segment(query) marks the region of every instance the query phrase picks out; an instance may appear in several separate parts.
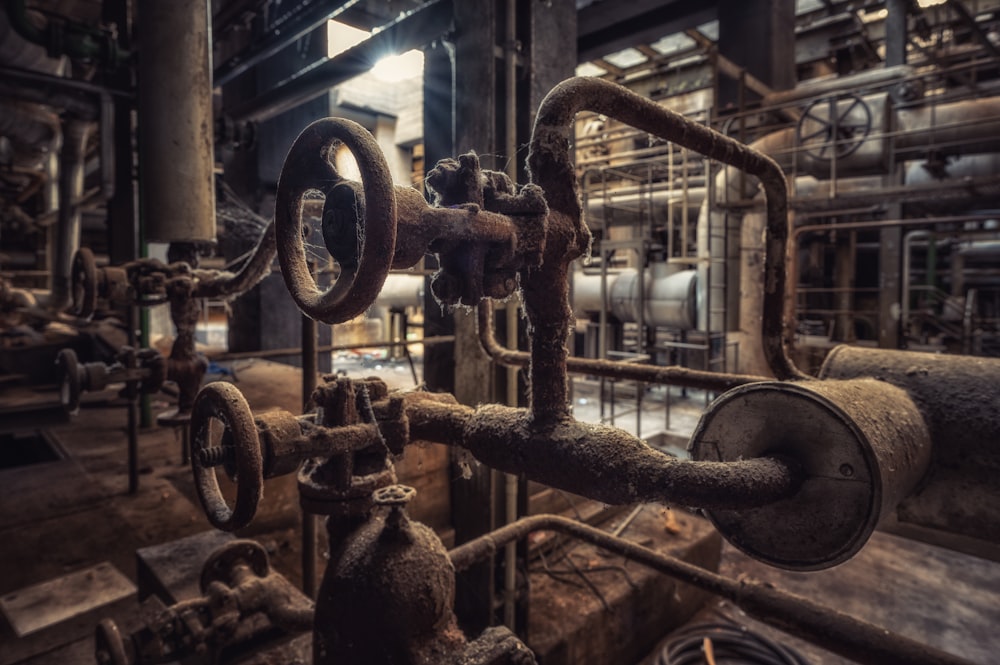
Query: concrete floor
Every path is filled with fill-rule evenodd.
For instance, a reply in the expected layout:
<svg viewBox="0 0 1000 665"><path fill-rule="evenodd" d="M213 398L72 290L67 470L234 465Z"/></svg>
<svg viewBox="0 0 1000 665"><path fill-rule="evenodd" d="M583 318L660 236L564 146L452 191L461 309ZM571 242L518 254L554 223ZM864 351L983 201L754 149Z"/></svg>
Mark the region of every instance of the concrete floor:
<svg viewBox="0 0 1000 665"><path fill-rule="evenodd" d="M135 549L210 530L194 494L189 468L180 464L180 441L172 430L152 429L143 432L140 441L141 488L135 496L126 495L125 412L111 394L89 396L80 415L70 424L51 428L66 455L61 459L1 471L0 478L0 596L107 560L133 581L136 576ZM731 577L750 575L982 664L994 662L1000 649L1000 564L987 561L878 533L857 558L828 572L801 574L782 572L754 562L727 546L723 551L721 571ZM288 479L271 480L255 521L245 535L259 539L271 554L275 568L299 584L300 539L294 488L279 485ZM91 632L96 619L91 616L82 622L59 625L58 633L17 640L8 624L0 620L0 663L69 664L93 662ZM300 375L297 369L260 361L241 361L230 364L255 411L278 407L298 411ZM663 388L645 393L641 436L665 443L671 452L682 453L682 443L705 403L705 395L693 392L683 399L678 388L672 390L671 428L662 436L664 417ZM334 366L356 376L380 374L396 387L413 385L408 365L370 358L344 356ZM831 664L849 662L760 626L727 603L711 602L700 618L716 619L720 613L733 621L745 623L801 647L814 663ZM600 419L595 381L576 380L573 400L578 418L592 420ZM125 630L136 627L135 605L110 608ZM617 411L616 425L634 428L634 416ZM625 385L615 387L627 404L635 404ZM165 398L153 402L156 410L168 406Z"/></svg>

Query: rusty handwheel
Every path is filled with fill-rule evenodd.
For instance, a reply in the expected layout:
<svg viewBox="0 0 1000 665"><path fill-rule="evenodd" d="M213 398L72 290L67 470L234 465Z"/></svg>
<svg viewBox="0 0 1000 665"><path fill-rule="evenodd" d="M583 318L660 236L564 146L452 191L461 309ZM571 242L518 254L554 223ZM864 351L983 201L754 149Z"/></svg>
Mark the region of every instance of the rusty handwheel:
<svg viewBox="0 0 1000 665"><path fill-rule="evenodd" d="M56 358L57 371L60 377L60 401L67 413L74 414L78 412L80 406L81 386L81 375L80 368L76 354L72 349L67 348L60 350Z"/></svg>
<svg viewBox="0 0 1000 665"><path fill-rule="evenodd" d="M72 303L68 311L75 316L82 318L90 318L96 310L98 295L98 279L96 261L90 249L81 246L74 255L71 270L71 291Z"/></svg>
<svg viewBox="0 0 1000 665"><path fill-rule="evenodd" d="M346 321L364 312L374 301L384 284L395 250L396 228L396 205L393 185L385 158L371 134L359 124L341 118L327 118L313 122L295 140L285 160L278 182L275 207L275 222L278 258L287 288L302 312L314 319L332 324ZM362 176L364 195L364 225L353 228L360 250L358 259L344 262L339 279L327 291L320 291L309 272L303 244L301 215L303 200L308 191L319 190L326 195L347 181L339 175L329 159L331 148L339 143L347 147L357 160ZM343 244L348 247L354 242L348 237Z"/></svg>
<svg viewBox="0 0 1000 665"><path fill-rule="evenodd" d="M116 623L111 619L106 618L100 621L95 631L95 659L99 665L130 665L131 661L127 656L124 640Z"/></svg>
<svg viewBox="0 0 1000 665"><path fill-rule="evenodd" d="M265 549L257 541L246 539L240 539L226 544L212 552L202 567L200 578L200 590L204 595L212 582L217 581L230 585L230 573L234 565L238 563L246 563L257 577L265 577L269 574L270 568L269 558Z"/></svg>
<svg viewBox="0 0 1000 665"><path fill-rule="evenodd" d="M262 491L263 481L261 448L253 415L242 393L234 385L224 382L214 382L201 389L193 405L190 423L191 458L196 490L207 517L212 525L224 531L234 531L248 525L254 516ZM237 487L235 505L230 509L219 488L215 467L222 462L231 462ZM211 440L211 423L214 419L220 421L225 427L221 444L213 446Z"/></svg>

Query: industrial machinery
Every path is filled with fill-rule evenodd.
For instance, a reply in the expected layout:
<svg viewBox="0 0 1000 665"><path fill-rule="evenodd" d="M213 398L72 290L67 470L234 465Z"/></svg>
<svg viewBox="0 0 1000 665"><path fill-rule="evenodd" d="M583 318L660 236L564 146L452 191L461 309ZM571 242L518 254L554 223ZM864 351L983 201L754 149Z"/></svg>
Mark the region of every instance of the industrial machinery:
<svg viewBox="0 0 1000 665"><path fill-rule="evenodd" d="M962 398L962 376L973 370L980 385L998 385L1000 362L984 359L939 360L922 354L836 351L819 381L802 373L788 357L783 319L788 224L785 177L774 160L624 89L597 79L569 79L552 90L539 108L527 160L532 182L519 188L502 174L481 170L475 154L441 161L426 180L434 196L430 207L416 191L392 187L381 152L367 131L347 119L322 119L306 128L292 146L279 180L275 219L277 251L288 291L305 314L332 324L362 313L375 299L390 267L409 267L430 251L441 259L431 287L443 305L479 308L481 341L498 363L529 366L529 407L461 406L450 396L418 392L390 393L379 381L330 377L312 393L315 408L302 416L281 412L253 416L239 391L229 384L209 384L198 394L191 416L192 462L199 496L211 524L229 531L243 527L252 519L265 478L297 471L301 504L307 511L326 515L332 551L313 614L313 663L531 663L532 654L505 629L492 629L471 642L456 629L452 608L454 572L535 530L555 530L583 538L736 603L753 615L849 658L866 663L955 663L961 659L759 583L729 580L572 521L546 515L520 520L447 552L433 533L408 519L404 508L413 490L396 485L392 461L411 442L432 441L462 448L488 466L611 504L655 501L702 508L734 545L770 564L803 571L833 566L858 552L877 525L901 505L898 518L958 532L967 527L931 496L950 482L949 466L973 462L995 467L998 457L984 442L997 436L998 395L978 393L976 433L958 442L948 430L955 424L947 406ZM761 336L770 369L777 379L568 357L570 264L590 248L569 151L572 119L581 109L600 112L745 172L759 181L767 200ZM728 391L707 411L691 441L692 461L672 458L619 429L575 421L569 409L567 379L572 370ZM328 291L317 289L304 258L300 216L304 195L316 188L326 194L323 237L342 274ZM501 348L492 337L490 299L504 299L520 289L529 323L530 349L527 353ZM339 141L357 157L363 182L344 181L327 159L328 148ZM119 654L111 662L143 662L135 635L101 654ZM222 498L214 473L221 464L238 482L232 508ZM995 497L996 482L985 475L980 490ZM978 513L980 525L997 519Z"/></svg>
<svg viewBox="0 0 1000 665"><path fill-rule="evenodd" d="M166 377L166 364L164 358L154 349L142 349L138 351L130 347L124 347L118 351L116 362L109 364L98 362L80 364L74 351L68 348L60 350L56 360L60 376L60 399L67 412L72 415L79 410L81 393L104 390L113 384L125 383L121 395L127 400L128 466L128 490L131 495L138 491L139 483L138 454L138 401L141 394L149 395L158 392Z"/></svg>
<svg viewBox="0 0 1000 665"><path fill-rule="evenodd" d="M207 369L207 361L198 355L195 346L195 331L201 311L200 300L207 298L229 298L237 296L253 287L270 272L275 251L273 224L264 229L256 246L236 272L198 269L196 253L187 252L186 260L177 260L167 264L155 259L139 259L120 266L97 266L92 252L86 248L78 249L73 260L71 313L87 319L93 315L100 298L116 305L150 306L169 303L171 319L176 329L176 336L166 363L166 379L175 382L178 387L177 409L159 415L157 421L160 425L181 427L186 434L190 411ZM189 452L188 438L182 436L182 462L187 463ZM181 249L190 249L190 243L175 243Z"/></svg>

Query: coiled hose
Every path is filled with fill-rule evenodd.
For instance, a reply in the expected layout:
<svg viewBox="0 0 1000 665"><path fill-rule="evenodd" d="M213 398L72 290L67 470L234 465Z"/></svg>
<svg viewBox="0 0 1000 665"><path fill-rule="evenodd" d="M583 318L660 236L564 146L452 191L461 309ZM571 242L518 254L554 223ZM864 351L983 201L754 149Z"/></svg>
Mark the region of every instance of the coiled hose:
<svg viewBox="0 0 1000 665"><path fill-rule="evenodd" d="M794 650L738 625L719 623L704 623L694 625L677 632L665 646L656 661L656 665L721 665L725 663L743 663L753 665L809 665L807 661Z"/></svg>

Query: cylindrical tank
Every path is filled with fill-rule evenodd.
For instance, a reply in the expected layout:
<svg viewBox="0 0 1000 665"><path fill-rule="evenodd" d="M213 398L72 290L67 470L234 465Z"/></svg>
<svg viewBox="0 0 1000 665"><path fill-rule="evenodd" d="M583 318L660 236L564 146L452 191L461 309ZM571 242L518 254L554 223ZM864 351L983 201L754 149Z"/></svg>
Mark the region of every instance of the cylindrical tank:
<svg viewBox="0 0 1000 665"><path fill-rule="evenodd" d="M764 382L740 386L719 397L706 411L691 438L690 452L696 460L732 461L768 455L788 457L801 467L805 480L794 496L760 508L712 511L709 517L730 543L744 552L771 565L794 570L816 570L831 567L849 559L862 548L881 519L914 489L926 472L931 454L931 439L919 410L902 389L870 378L845 381Z"/></svg>
<svg viewBox="0 0 1000 665"><path fill-rule="evenodd" d="M906 390L926 421L934 450L932 469L918 491L899 507L900 521L993 543L1000 542L1000 517L996 509L1000 502L1000 359L867 348L843 345L831 350L818 375L823 379L847 379L869 376Z"/></svg>
<svg viewBox="0 0 1000 665"><path fill-rule="evenodd" d="M213 171L214 161L209 3L204 0L150 0L139 5L137 35L140 46L138 63L139 97L139 148L143 167L140 173L142 215L147 240L153 242L214 242L216 237Z"/></svg>
<svg viewBox="0 0 1000 665"><path fill-rule="evenodd" d="M667 264L654 264L649 270L644 272L645 292L645 309L644 320L647 325L682 330L694 329L697 319L697 275L695 270L683 270L667 275ZM607 275L607 302L613 315L622 322L638 322L640 307L640 285L638 272L634 269L624 269ZM598 312L602 307L600 275L576 272L573 279L573 296L574 310L580 313Z"/></svg>

